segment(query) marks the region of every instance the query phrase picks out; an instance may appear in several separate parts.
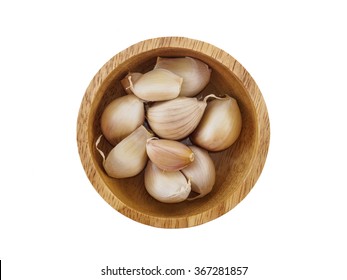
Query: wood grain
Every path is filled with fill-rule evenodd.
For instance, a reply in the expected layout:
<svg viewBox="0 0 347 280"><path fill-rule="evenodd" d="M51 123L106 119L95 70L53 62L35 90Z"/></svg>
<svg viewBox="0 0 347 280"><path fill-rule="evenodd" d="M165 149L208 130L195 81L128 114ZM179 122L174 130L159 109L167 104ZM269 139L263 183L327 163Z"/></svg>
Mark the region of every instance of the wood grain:
<svg viewBox="0 0 347 280"><path fill-rule="evenodd" d="M267 109L261 93L257 85L251 76L241 64L225 51L205 42L182 37L164 37L146 40L131 46L113 57L99 70L91 81L82 100L77 122L77 143L82 164L91 183L104 200L119 212L133 220L151 226L165 228L182 228L196 226L210 221L225 214L242 201L254 186L262 171L266 158L269 146L270 134L270 127ZM134 177L120 180L108 177L103 169L101 158L95 148L95 141L101 133L100 126L100 117L106 105L115 98L125 94L120 83L121 79L130 71L143 72L147 71L153 67L157 56L175 57L188 56L197 58L208 64L212 69L211 81L201 94L215 93L221 95L228 94L237 99L242 114L243 126L240 137L231 147L224 151L211 154L216 167L216 183L212 192L204 198L175 204L167 204L158 202L148 195L143 185L143 172ZM108 143L104 142L102 147L107 150L111 148Z"/></svg>

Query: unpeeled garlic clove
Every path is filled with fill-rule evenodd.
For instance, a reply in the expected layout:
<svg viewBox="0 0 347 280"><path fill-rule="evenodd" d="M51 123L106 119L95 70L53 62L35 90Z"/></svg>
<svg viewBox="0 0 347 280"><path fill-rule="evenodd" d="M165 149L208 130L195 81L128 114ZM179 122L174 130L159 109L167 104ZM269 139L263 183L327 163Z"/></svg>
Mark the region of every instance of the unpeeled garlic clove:
<svg viewBox="0 0 347 280"><path fill-rule="evenodd" d="M218 98L214 95L208 95L201 102L197 98L185 97L178 97L172 100L161 102L157 102L149 107L146 113L146 117L151 128L159 137L172 140L179 140L184 138L194 131L194 130L198 125L204 113L207 103L207 99L210 97Z"/></svg>
<svg viewBox="0 0 347 280"><path fill-rule="evenodd" d="M117 178L125 178L134 176L140 173L144 168L147 162L148 158L146 152L146 145L147 139L153 136L150 132L147 131L145 127L141 125L141 126L128 136L124 139L112 149L106 158L104 154L98 147L102 134L98 139L96 143L96 148L102 157L103 159L103 165L106 172L110 177Z"/></svg>
<svg viewBox="0 0 347 280"><path fill-rule="evenodd" d="M112 145L116 145L118 143L126 137L142 124L143 124L145 116L145 111L143 102L140 99L133 95L128 95L126 96L122 96L117 98L107 105L101 116L101 128L102 132L105 137Z"/></svg>
<svg viewBox="0 0 347 280"><path fill-rule="evenodd" d="M183 79L170 71L163 69L154 69L146 73L145 73L135 81L130 75L128 78L130 86L129 87L134 94L141 99L147 101L160 101L173 99L177 97L181 91L181 87Z"/></svg>
<svg viewBox="0 0 347 280"><path fill-rule="evenodd" d="M149 159L161 169L165 171L177 171L182 169L190 164L194 161L194 154L192 150L187 146L179 142L171 140L163 139L159 139L155 137L147 139L146 149Z"/></svg>
<svg viewBox="0 0 347 280"><path fill-rule="evenodd" d="M189 146L194 153L194 161L189 165L180 171L185 175L186 178L190 180L191 184L191 188L194 192L198 193L198 195L189 200L200 198L206 195L211 192L215 183L215 166L210 156L207 151L203 149L196 146Z"/></svg>
<svg viewBox="0 0 347 280"><path fill-rule="evenodd" d="M180 96L186 96L191 97L196 95L204 89L208 83L210 79L211 74L211 70L208 65L200 60L191 57L187 57L171 58L158 57L156 62L155 69L166 69L174 73L183 78L182 88L181 89Z"/></svg>
<svg viewBox="0 0 347 280"><path fill-rule="evenodd" d="M213 152L223 150L231 146L239 136L242 128L242 119L240 110L237 101L228 95L220 100L220 98L209 102L202 118L196 130L191 134L190 139L194 144Z"/></svg>
<svg viewBox="0 0 347 280"><path fill-rule="evenodd" d="M191 191L190 181L186 179L184 175L179 171L171 172L167 172L160 169L150 160L149 160L145 169L144 179L145 187L147 191L152 197L161 202L168 203L177 203L186 200L188 196Z"/></svg>
<svg viewBox="0 0 347 280"><path fill-rule="evenodd" d="M132 77L130 78L133 83L136 83L143 74L138 72L130 72L121 80L121 84L123 88L127 94L133 94L133 93L130 88L131 85L130 84L129 77Z"/></svg>

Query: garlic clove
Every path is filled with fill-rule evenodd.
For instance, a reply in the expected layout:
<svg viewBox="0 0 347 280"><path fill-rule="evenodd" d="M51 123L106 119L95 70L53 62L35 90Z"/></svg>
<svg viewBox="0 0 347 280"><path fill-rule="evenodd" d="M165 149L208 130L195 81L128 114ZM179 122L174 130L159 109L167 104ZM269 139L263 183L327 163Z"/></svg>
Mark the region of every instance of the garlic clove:
<svg viewBox="0 0 347 280"><path fill-rule="evenodd" d="M140 76L137 80L133 79L131 75L128 78L130 86L129 87L134 94L141 99L147 101L160 101L173 99L177 97L181 91L181 87L183 79L170 71L163 69L154 69Z"/></svg>
<svg viewBox="0 0 347 280"><path fill-rule="evenodd" d="M210 97L219 98L214 95L209 95L199 102L197 98L185 97L178 97L172 100L161 102L157 102L151 105L146 111L146 118L151 128L159 137L172 140L179 140L184 138L194 131L194 130L198 125L204 113L207 103L207 99Z"/></svg>
<svg viewBox="0 0 347 280"><path fill-rule="evenodd" d="M103 158L103 165L106 172L110 177L117 178L126 178L134 176L140 173L144 168L147 162L148 158L146 152L146 144L147 140L153 136L145 127L141 125L141 126L128 136L124 139L112 149L106 158L104 154L98 147L100 141L101 135L96 143L96 148L100 154Z"/></svg>
<svg viewBox="0 0 347 280"><path fill-rule="evenodd" d="M163 139L159 139L155 137L147 139L146 149L149 159L161 169L165 171L177 171L187 166L194 161L194 154L191 149L187 146L179 142L171 140Z"/></svg>
<svg viewBox="0 0 347 280"><path fill-rule="evenodd" d="M189 200L200 198L206 195L211 192L215 183L216 173L214 164L210 156L207 151L199 147L195 146L189 146L194 153L194 162L180 171L185 175L185 177L190 180L191 184L192 191L198 193L198 195Z"/></svg>
<svg viewBox="0 0 347 280"><path fill-rule="evenodd" d="M118 143L126 137L142 124L143 124L145 116L145 111L143 102L138 98L134 95L128 95L126 96L122 96L117 98L107 105L101 116L101 128L102 132L105 137L112 145L116 145Z"/></svg>
<svg viewBox="0 0 347 280"><path fill-rule="evenodd" d="M166 69L174 73L183 78L182 88L181 89L180 96L186 96L191 97L196 95L204 89L208 83L210 79L211 74L211 70L208 65L200 60L190 57L170 58L158 57L154 69Z"/></svg>
<svg viewBox="0 0 347 280"><path fill-rule="evenodd" d="M132 73L128 73L121 81L121 84L123 88L127 94L133 94L133 93L130 88L131 85L130 84L129 77L131 77L131 81L134 83L136 83L143 74L142 73L134 72L130 72Z"/></svg>
<svg viewBox="0 0 347 280"><path fill-rule="evenodd" d="M147 191L152 197L161 202L168 203L177 203L186 200L191 191L191 185L189 179L188 181L180 171L171 172L167 172L160 169L151 161L149 160L145 169L144 179L145 187Z"/></svg>
<svg viewBox="0 0 347 280"><path fill-rule="evenodd" d="M226 97L217 99L209 102L202 118L196 130L191 134L190 139L194 144L213 152L223 150L231 146L236 141L240 134L242 127L242 116L237 101L228 95Z"/></svg>

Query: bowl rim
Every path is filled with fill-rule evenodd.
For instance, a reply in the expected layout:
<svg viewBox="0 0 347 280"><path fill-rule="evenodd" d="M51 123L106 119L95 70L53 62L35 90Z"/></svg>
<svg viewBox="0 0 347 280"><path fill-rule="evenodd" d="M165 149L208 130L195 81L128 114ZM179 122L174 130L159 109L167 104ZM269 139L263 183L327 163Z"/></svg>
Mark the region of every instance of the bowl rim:
<svg viewBox="0 0 347 280"><path fill-rule="evenodd" d="M94 188L105 201L120 213L131 219L146 225L163 228L185 228L200 225L215 219L227 213L246 197L249 192L254 186L260 175L264 167L269 148L270 138L270 125L268 113L266 105L260 90L252 77L244 67L234 58L223 50L209 43L198 40L185 37L158 37L141 41L132 45L115 55L100 68L91 81L86 90L82 100L78 114L77 123L77 144L81 162L87 176ZM178 48L198 52L213 59L226 67L231 71L248 93L254 105L254 109L257 117L256 128L258 132L256 150L261 152L253 159L253 163L243 183L243 187L237 188L234 195L225 199L223 202L205 211L198 214L184 217L174 217L167 218L149 215L136 210L125 204L115 196L105 183L95 167L90 149L88 125L90 112L97 93L104 82L110 79L109 75L113 71L121 64L132 57L141 53L155 50L162 48Z"/></svg>

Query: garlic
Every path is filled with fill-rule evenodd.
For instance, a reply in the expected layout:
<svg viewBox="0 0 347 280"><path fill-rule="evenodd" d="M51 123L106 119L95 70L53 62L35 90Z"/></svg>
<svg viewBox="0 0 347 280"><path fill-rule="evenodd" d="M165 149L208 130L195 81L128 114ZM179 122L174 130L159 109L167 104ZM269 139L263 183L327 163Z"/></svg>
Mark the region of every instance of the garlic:
<svg viewBox="0 0 347 280"><path fill-rule="evenodd" d="M196 146L190 146L190 148L194 153L194 162L180 171L185 175L185 177L191 181L191 185L192 191L198 193L198 195L189 200L191 200L202 197L211 192L212 189L215 183L215 167L213 162L210 156L207 151L203 149Z"/></svg>
<svg viewBox="0 0 347 280"><path fill-rule="evenodd" d="M128 78L130 86L129 87L133 93L141 99L148 101L158 101L169 100L177 97L181 91L181 87L183 79L170 71L163 69L154 69L144 74L137 80L133 79L131 75Z"/></svg>
<svg viewBox="0 0 347 280"><path fill-rule="evenodd" d="M225 98L214 100L208 103L206 110L196 130L191 134L190 138L193 143L209 151L221 151L231 146L236 140L240 134L242 126L242 119L239 107L237 101L233 98L227 95Z"/></svg>
<svg viewBox="0 0 347 280"><path fill-rule="evenodd" d="M186 200L188 196L191 191L191 185L189 179L188 181L180 171L171 172L167 172L160 169L152 162L149 160L145 169L144 179L145 187L147 191L152 197L161 202L168 203L177 203Z"/></svg>
<svg viewBox="0 0 347 280"><path fill-rule="evenodd" d="M132 73L128 73L121 81L121 84L123 88L127 94L133 94L133 93L130 88L131 85L130 84L129 77L131 77L131 81L134 83L136 83L143 74L142 73L134 72L130 72Z"/></svg>
<svg viewBox="0 0 347 280"><path fill-rule="evenodd" d="M188 136L198 125L202 117L207 104L207 99L210 97L218 98L214 95L208 95L202 101L198 101L197 98L185 97L178 97L172 100L162 102L158 102L149 107L146 113L146 117L151 128L159 137L172 140L179 140Z"/></svg>
<svg viewBox="0 0 347 280"><path fill-rule="evenodd" d="M101 117L101 129L103 134L108 141L113 145L115 145L126 137L142 124L144 122L145 114L144 104L140 99L133 95L128 95L126 96L118 97L109 104L106 107Z"/></svg>
<svg viewBox="0 0 347 280"><path fill-rule="evenodd" d="M194 154L191 149L187 146L179 142L171 140L161 139L155 137L147 139L146 149L149 159L161 169L165 171L177 171L187 166L194 161Z"/></svg>
<svg viewBox="0 0 347 280"><path fill-rule="evenodd" d="M183 78L182 88L181 89L180 96L186 96L191 97L196 95L204 89L208 83L210 79L211 74L211 70L208 65L201 61L190 57L168 58L158 57L154 69L166 69L170 71Z"/></svg>
<svg viewBox="0 0 347 280"><path fill-rule="evenodd" d="M128 136L124 139L112 149L106 158L104 154L98 147L99 142L100 142L102 135L98 138L96 144L96 148L102 157L103 159L103 165L106 172L110 177L117 178L125 178L134 176L140 173L144 168L147 162L148 158L146 152L146 143L147 139L153 136L152 134L147 131L145 127L141 125L141 126Z"/></svg>

